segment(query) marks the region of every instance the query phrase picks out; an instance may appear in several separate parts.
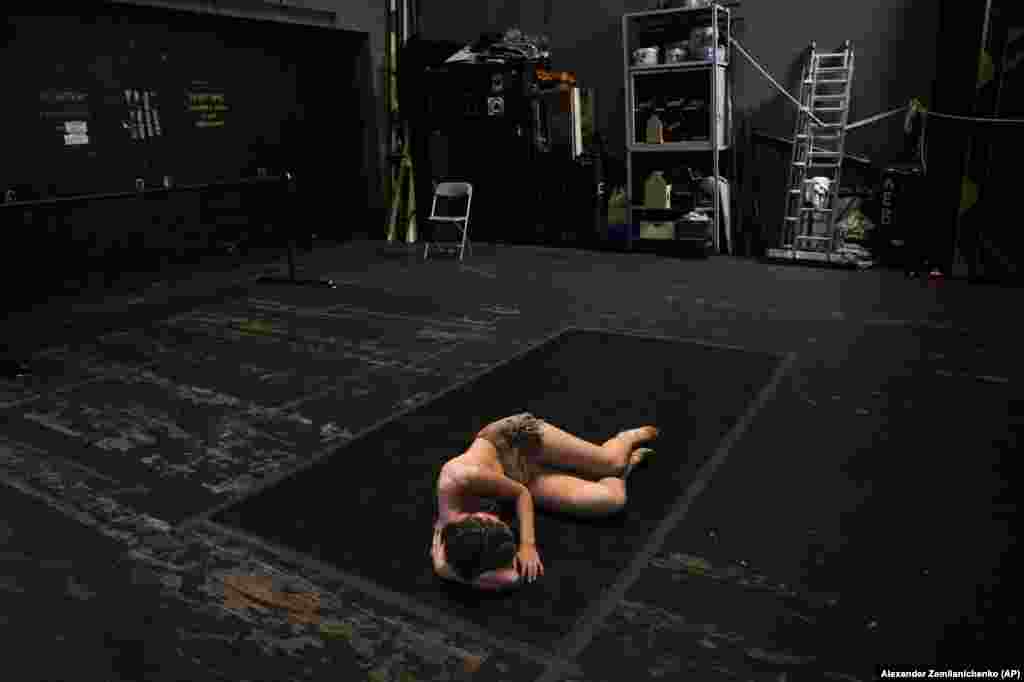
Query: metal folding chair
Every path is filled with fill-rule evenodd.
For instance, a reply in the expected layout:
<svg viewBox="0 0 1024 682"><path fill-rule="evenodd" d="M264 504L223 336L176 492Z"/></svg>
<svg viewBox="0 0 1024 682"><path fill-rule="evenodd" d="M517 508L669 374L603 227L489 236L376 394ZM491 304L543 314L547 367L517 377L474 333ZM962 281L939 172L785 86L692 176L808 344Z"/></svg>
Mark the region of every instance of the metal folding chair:
<svg viewBox="0 0 1024 682"><path fill-rule="evenodd" d="M447 224L454 225L461 234L461 244L459 250L459 260L461 261L467 248L471 251L471 246L468 239L470 214L472 200L473 188L469 182L440 182L435 188L429 221L436 224ZM439 198L443 198L447 204L465 198L465 212L460 215L438 215L437 211ZM436 235L432 233L429 240L425 243L424 259L428 258L431 245Z"/></svg>

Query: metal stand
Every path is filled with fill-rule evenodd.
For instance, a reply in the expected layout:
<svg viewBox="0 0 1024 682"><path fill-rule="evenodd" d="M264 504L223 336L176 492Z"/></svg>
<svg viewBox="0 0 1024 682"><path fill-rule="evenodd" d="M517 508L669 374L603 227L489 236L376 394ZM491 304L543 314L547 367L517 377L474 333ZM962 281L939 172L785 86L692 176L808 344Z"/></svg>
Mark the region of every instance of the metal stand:
<svg viewBox="0 0 1024 682"><path fill-rule="evenodd" d="M295 255L296 249L296 241L290 230L287 247L288 263L288 275L284 277L273 275L264 275L257 278L257 283L282 284L336 288L336 283L330 279L300 279L296 277ZM294 200L295 190L295 177L293 173L287 171L282 178L285 185L285 192L284 207L288 207Z"/></svg>

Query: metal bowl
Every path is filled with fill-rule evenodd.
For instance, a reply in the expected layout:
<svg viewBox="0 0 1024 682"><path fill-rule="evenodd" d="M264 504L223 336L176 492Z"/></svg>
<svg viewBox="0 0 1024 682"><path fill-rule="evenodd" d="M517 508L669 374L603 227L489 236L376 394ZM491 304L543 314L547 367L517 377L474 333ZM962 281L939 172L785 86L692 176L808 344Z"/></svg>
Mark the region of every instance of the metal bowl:
<svg viewBox="0 0 1024 682"><path fill-rule="evenodd" d="M656 65L658 61L659 48L655 47L646 47L644 48L639 48L633 51L633 65Z"/></svg>

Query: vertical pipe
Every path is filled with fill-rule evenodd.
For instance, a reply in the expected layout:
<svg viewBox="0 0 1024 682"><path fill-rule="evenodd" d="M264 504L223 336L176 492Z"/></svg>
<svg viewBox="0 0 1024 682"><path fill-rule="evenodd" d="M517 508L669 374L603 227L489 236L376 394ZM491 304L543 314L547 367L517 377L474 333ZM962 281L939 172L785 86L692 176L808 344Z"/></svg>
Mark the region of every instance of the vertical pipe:
<svg viewBox="0 0 1024 682"><path fill-rule="evenodd" d="M962 203L963 182L970 170L974 138L972 134L967 140L966 148L961 167L961 180L960 185L961 201L958 205L953 237L954 253L953 268L955 276L973 275L977 265L978 255L978 248L972 245L971 262L967 262L962 249L963 223L963 217L959 207ZM977 92L978 88L978 75L983 51L987 48L987 44L992 6L992 0L986 0L983 18L981 41L977 55L977 67L974 72L975 76L975 95L970 113L976 115L978 106Z"/></svg>
<svg viewBox="0 0 1024 682"><path fill-rule="evenodd" d="M626 211L626 235L627 250L632 250L633 196L633 184L632 147L635 141L634 124L633 78L630 72L630 48L628 30L628 17L622 16L622 29L624 72L626 82L624 107L626 122L626 143L625 147L626 165L626 185L625 189Z"/></svg>
<svg viewBox="0 0 1024 682"><path fill-rule="evenodd" d="M392 204L394 191L394 177L391 155L393 151L393 126L391 108L392 95L391 90L391 61L394 25L393 24L393 9L395 0L383 0L386 18L385 35L385 53L382 66L384 104L385 136L383 144L385 148L383 163L384 167L385 199L386 216L390 215L389 208Z"/></svg>
<svg viewBox="0 0 1024 682"><path fill-rule="evenodd" d="M713 230L713 241L716 252L721 253L721 245L720 238L721 226L720 213L721 209L719 179L720 171L718 124L719 108L719 63L718 56L719 6L716 2L712 7L712 17L713 23L712 32L712 59L711 84L712 104L709 110L711 116L710 131L713 154L712 170Z"/></svg>

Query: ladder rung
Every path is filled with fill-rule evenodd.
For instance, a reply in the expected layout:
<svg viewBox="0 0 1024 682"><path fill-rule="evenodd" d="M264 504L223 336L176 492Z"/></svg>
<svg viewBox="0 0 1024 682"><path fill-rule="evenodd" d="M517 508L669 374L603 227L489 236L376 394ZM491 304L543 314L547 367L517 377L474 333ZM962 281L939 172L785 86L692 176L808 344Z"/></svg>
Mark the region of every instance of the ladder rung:
<svg viewBox="0 0 1024 682"><path fill-rule="evenodd" d="M848 57L848 53L844 52L840 53L819 53L815 55L816 58L821 59L829 59L842 58L844 59Z"/></svg>
<svg viewBox="0 0 1024 682"><path fill-rule="evenodd" d="M810 125L820 128L845 128L844 124L839 122L825 123L818 124L811 121Z"/></svg>
<svg viewBox="0 0 1024 682"><path fill-rule="evenodd" d="M830 208L818 208L809 207L805 208L801 208L801 211L806 212L815 212L824 213L831 212L834 210Z"/></svg>
<svg viewBox="0 0 1024 682"><path fill-rule="evenodd" d="M806 162L798 161L793 163L793 165L798 167L817 168L840 168L840 164L827 164L811 162Z"/></svg>
<svg viewBox="0 0 1024 682"><path fill-rule="evenodd" d="M819 67L815 70L819 73L824 72L830 72L845 71L850 68L847 66L843 66L841 67Z"/></svg>
<svg viewBox="0 0 1024 682"><path fill-rule="evenodd" d="M804 81L807 84L841 84L848 83L850 79L836 79L818 80L809 78Z"/></svg>
<svg viewBox="0 0 1024 682"><path fill-rule="evenodd" d="M837 141L841 139L841 135L823 135L821 136L813 136L813 140L820 141ZM798 134L797 137L799 139L806 139L812 137L807 134Z"/></svg>
<svg viewBox="0 0 1024 682"><path fill-rule="evenodd" d="M790 221L798 221L801 219L798 217L790 216L786 216L785 220Z"/></svg>
<svg viewBox="0 0 1024 682"><path fill-rule="evenodd" d="M849 96L845 94L813 94L811 98L815 100L836 99L844 99Z"/></svg>
<svg viewBox="0 0 1024 682"><path fill-rule="evenodd" d="M813 150L808 152L809 155L829 157L835 157L842 156L841 152L835 151L815 151Z"/></svg>
<svg viewBox="0 0 1024 682"><path fill-rule="evenodd" d="M811 109L812 113L837 112L841 112L846 110L846 107L817 107Z"/></svg>
<svg viewBox="0 0 1024 682"><path fill-rule="evenodd" d="M797 235L796 239L797 241L801 240L814 241L828 241L832 240L832 237L828 236Z"/></svg>

